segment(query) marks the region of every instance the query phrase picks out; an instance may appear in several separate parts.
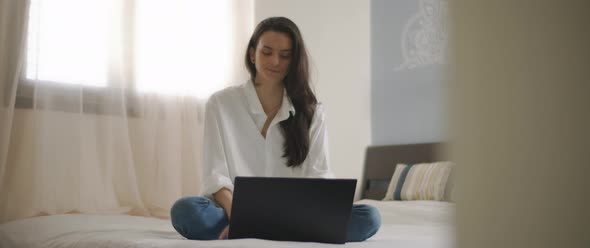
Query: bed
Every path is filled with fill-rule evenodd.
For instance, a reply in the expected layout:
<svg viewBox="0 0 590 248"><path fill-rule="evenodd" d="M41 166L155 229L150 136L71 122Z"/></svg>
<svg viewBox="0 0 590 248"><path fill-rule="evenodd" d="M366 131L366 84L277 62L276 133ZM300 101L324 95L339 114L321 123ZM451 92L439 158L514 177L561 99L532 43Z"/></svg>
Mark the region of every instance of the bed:
<svg viewBox="0 0 590 248"><path fill-rule="evenodd" d="M127 215L64 214L29 218L0 224L0 248L34 248L38 247L59 248L67 247L71 248L82 247L88 248L111 247L162 247L166 248L179 247L328 247L335 246L330 244L272 241L255 239L212 241L199 241L187 240L178 234L171 225L169 220ZM378 233L367 241L358 243L348 243L339 247L413 247L417 248L428 247L454 247L453 223L454 203L440 201L380 201L387 187L384 183L393 173L396 162L406 162L410 163L434 161L438 144L419 144L415 145L381 146L367 148L362 196L366 198L355 203L369 204L379 209L382 217L382 226Z"/></svg>

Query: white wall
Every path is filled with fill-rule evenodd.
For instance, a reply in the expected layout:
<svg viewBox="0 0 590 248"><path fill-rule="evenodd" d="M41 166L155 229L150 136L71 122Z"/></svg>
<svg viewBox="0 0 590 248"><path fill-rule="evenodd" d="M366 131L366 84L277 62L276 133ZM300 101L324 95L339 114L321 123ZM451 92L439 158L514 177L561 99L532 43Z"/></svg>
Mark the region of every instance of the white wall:
<svg viewBox="0 0 590 248"><path fill-rule="evenodd" d="M327 106L327 117L330 148L331 166L336 176L340 178L354 178L361 179L366 146L371 143L370 121L370 1L346 0L300 0L296 1L288 0L255 0L255 25L262 20L271 16L284 16L294 21L300 29L312 59L313 72L312 77L319 100ZM359 195L360 180L357 184L357 199Z"/></svg>

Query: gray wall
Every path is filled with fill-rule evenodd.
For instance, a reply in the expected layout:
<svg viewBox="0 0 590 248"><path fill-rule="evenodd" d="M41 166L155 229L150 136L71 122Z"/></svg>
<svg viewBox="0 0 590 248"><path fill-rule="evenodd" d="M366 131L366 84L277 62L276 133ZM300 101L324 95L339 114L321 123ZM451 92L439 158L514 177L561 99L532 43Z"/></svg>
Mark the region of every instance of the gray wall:
<svg viewBox="0 0 590 248"><path fill-rule="evenodd" d="M371 100L372 145L414 143L438 141L443 141L446 137L446 115L443 66L434 64L411 69L395 71L395 68L404 62L402 56L401 39L404 26L408 21L419 9L419 1L413 0L401 0L397 1L383 0L371 0L371 7Z"/></svg>
<svg viewBox="0 0 590 248"><path fill-rule="evenodd" d="M590 181L588 177L590 173L590 76L588 65L590 37L590 1L546 1L530 0L508 1L473 0L453 0L452 25L453 30L452 63L450 90L452 94L451 159L458 165L456 187L456 243L458 248L552 248L556 247L579 248L590 248Z"/></svg>

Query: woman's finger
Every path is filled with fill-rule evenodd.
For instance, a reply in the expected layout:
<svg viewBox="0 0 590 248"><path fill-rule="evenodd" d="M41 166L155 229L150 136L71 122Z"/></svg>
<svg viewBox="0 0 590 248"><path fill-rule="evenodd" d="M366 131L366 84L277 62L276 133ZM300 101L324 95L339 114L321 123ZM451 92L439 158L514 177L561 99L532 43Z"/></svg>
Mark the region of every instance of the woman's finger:
<svg viewBox="0 0 590 248"><path fill-rule="evenodd" d="M223 239L227 239L228 237L229 230L229 226L227 226L221 233L218 239L222 240Z"/></svg>

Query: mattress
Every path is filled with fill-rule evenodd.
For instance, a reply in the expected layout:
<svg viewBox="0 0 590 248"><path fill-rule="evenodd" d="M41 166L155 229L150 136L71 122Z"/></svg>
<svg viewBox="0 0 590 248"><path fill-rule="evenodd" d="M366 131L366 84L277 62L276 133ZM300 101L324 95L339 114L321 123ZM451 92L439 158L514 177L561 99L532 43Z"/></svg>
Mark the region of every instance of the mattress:
<svg viewBox="0 0 590 248"><path fill-rule="evenodd" d="M335 245L307 242L290 242L253 239L202 241L187 240L177 233L171 225L169 220L127 215L101 215L78 214L44 216L29 218L0 224L0 248L64 248L83 248L124 247L128 248L143 247L183 248L206 247L331 247ZM378 208L382 217L382 226L378 233L365 242L347 243L338 247L377 247L381 248L404 247L424 248L428 247L439 248L454 247L454 230L453 226L454 204L446 202L430 201L385 201L363 200L356 203L363 204L368 204Z"/></svg>

